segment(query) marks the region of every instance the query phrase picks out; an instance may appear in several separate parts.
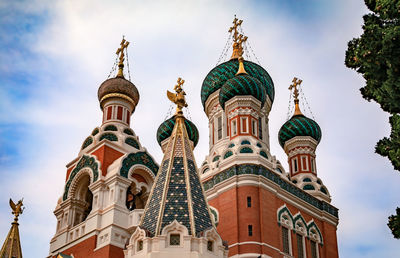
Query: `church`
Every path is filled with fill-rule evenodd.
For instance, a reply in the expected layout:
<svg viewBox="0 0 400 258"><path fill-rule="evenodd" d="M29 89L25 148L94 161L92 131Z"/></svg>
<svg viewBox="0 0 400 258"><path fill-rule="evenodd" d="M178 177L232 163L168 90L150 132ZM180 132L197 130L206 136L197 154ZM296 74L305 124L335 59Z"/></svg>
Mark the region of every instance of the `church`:
<svg viewBox="0 0 400 258"><path fill-rule="evenodd" d="M273 105L275 89L272 78L263 67L244 58L246 38L241 29L242 21L235 18L230 29L232 53L230 60L220 63L208 73L199 89L204 110L209 122L209 151L205 159L196 162L193 151L199 139L199 133L194 123L184 116L182 110L191 104L186 102L183 79L179 78L173 90L167 92L168 99L176 105L176 113L158 127L156 138L164 154L162 161L157 161L140 142L138 137L130 127L130 120L140 99L139 89L124 76L125 57L129 42L123 39L116 53L119 57L118 70L115 76L104 81L98 89L98 98L102 114L101 124L93 129L82 143L78 156L67 164L65 186L54 211L57 222L55 233L50 242L49 257L127 257L289 257L330 258L338 257L337 237L338 209L330 204L331 197L327 188L318 176L316 150L323 133L317 122L303 115L299 105L299 91L302 81L295 77L288 85L293 94L294 113L282 126L278 134L280 144L288 156L289 171L285 171L280 161L270 152L269 113Z"/></svg>

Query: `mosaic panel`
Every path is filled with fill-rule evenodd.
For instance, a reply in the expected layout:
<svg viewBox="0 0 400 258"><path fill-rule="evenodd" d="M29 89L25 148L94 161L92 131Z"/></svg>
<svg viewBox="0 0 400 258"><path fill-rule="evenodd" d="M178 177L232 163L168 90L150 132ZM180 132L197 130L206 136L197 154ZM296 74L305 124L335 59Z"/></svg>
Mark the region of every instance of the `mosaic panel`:
<svg viewBox="0 0 400 258"><path fill-rule="evenodd" d="M160 173L156 179L151 195L149 199L147 207L143 215L140 226L148 231L154 236L156 232L157 223L157 219L161 208L162 196L163 191L166 180L166 178L168 167L169 159L165 159L163 163Z"/></svg>
<svg viewBox="0 0 400 258"><path fill-rule="evenodd" d="M125 143L137 149L139 149L140 148L138 143L135 139L131 137L127 137L125 140Z"/></svg>
<svg viewBox="0 0 400 258"><path fill-rule="evenodd" d="M90 135L89 137L87 137L82 145L81 150L85 149L87 147L91 144L93 143L93 139Z"/></svg>
<svg viewBox="0 0 400 258"><path fill-rule="evenodd" d="M174 157L172 168L170 175L169 185L167 187L167 192L165 205L164 212L162 217L162 221L161 230L175 220L175 219L182 224L189 230L189 234L191 234L190 218L189 214L187 193L184 168L183 159L182 157Z"/></svg>
<svg viewBox="0 0 400 258"><path fill-rule="evenodd" d="M96 158L84 155L83 155L81 159L79 161L76 166L71 172L68 179L67 183L66 183L64 192L63 196L63 200L66 200L68 196L69 189L74 178L79 171L84 168L87 167L91 169L93 173L93 182L97 181L99 175L99 171L98 164L95 159Z"/></svg>
<svg viewBox="0 0 400 258"><path fill-rule="evenodd" d="M134 136L132 135L134 135L132 130L129 128L125 128L123 132L128 135Z"/></svg>
<svg viewBox="0 0 400 258"><path fill-rule="evenodd" d="M205 230L212 227L212 222L207 206L206 199L203 193L200 181L195 165L193 160L187 160L188 165L189 179L191 191L193 213L195 224L196 235Z"/></svg>
<svg viewBox="0 0 400 258"><path fill-rule="evenodd" d="M139 164L143 165L147 167L152 171L154 175L158 175L157 174L159 168L158 165L154 162L153 158L145 152L138 152L136 153L131 153L122 161L122 165L120 171L120 175L126 178L128 177L128 174L131 167L137 164Z"/></svg>

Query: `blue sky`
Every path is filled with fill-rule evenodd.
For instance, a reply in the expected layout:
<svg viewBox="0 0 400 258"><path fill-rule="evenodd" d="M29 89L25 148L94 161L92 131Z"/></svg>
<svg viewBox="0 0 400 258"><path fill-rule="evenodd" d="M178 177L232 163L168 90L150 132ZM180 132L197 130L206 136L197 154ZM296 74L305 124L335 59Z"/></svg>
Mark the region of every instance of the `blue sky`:
<svg viewBox="0 0 400 258"><path fill-rule="evenodd" d="M270 116L271 153L286 165L286 156L277 141L278 130L286 120L289 95L287 88L294 76L303 79L303 89L316 120L322 128L323 138L317 149L318 173L332 195L332 204L340 209L340 223L338 229L339 252L341 257L395 257L400 251L399 241L393 239L386 225L388 217L399 204L400 173L393 170L388 160L373 153L378 140L389 134L388 115L383 112L376 103L364 101L358 91L365 82L357 73L344 67L344 53L348 41L361 33L362 15L368 12L361 0L313 1L146 1L0 1L0 176L0 242L5 238L12 219L8 205L8 198L18 199L24 197L26 209L20 220L20 227L24 257L43 257L47 255L50 240L55 231L55 218L52 212L62 191L65 174L65 164L75 158L84 139L102 121L97 99L97 87L106 79L115 59L115 51L123 34L130 41L129 58L132 79L141 94L140 102L132 118L132 126L142 143L159 162L163 156L155 138L157 127L163 120L170 104L163 94L174 85L178 75L184 78L191 116L200 131L200 141L195 153L199 164L208 151L208 123L200 102L200 87L205 76L215 65L227 39L227 31L235 14L244 21L243 28L258 59L274 80L276 95Z"/></svg>

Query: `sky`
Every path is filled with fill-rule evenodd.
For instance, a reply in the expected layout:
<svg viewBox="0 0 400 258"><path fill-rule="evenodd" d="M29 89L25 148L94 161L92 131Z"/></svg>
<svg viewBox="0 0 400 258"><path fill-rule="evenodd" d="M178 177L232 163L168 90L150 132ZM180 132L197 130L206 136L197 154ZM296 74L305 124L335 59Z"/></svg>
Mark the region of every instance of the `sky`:
<svg viewBox="0 0 400 258"><path fill-rule="evenodd" d="M7 235L13 217L8 204L9 196L15 201L23 197L26 208L20 219L20 232L24 257L45 257L48 253L50 240L55 233L56 221L53 211L62 192L66 173L65 165L77 156L82 142L101 121L101 112L97 98L97 89L110 73L123 34L129 42L128 56L131 79L140 92L140 101L131 120L131 125L141 142L159 163L163 157L155 136L157 128L166 118L170 104L164 92L173 88L178 77L184 78L190 117L200 130L200 141L194 152L199 166L208 152L208 121L200 102L200 90L203 79L216 64L224 48L234 15L244 20L242 27L251 47L252 60L261 64L271 76L275 85L275 98L270 115L271 152L288 170L287 156L279 145L277 135L288 114L289 94L288 88L294 76L304 80L301 86L310 108L302 107L304 113L319 123L323 137L316 151L318 174L330 192L333 205L339 208L338 245L340 257L397 257L400 252L399 240L393 238L387 226L387 218L399 205L400 187L400 173L393 170L389 160L374 153L375 143L390 133L387 113L383 112L375 102L368 102L361 97L359 89L366 83L361 76L343 64L348 41L362 33L362 16L368 12L362 0L329 0L211 1L98 1L0 0L0 243Z"/></svg>

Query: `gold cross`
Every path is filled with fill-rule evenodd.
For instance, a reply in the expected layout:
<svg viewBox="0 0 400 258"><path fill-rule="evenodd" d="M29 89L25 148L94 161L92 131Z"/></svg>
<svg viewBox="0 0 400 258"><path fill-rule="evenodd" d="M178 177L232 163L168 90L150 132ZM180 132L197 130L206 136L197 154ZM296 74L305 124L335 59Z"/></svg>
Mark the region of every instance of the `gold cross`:
<svg viewBox="0 0 400 258"><path fill-rule="evenodd" d="M299 100L298 99L298 94L299 96L298 90L298 86L300 86L302 82L303 81L297 78L295 76L293 80L292 79L292 83L289 87L289 90L292 90L294 87L294 93L293 91L295 101Z"/></svg>
<svg viewBox="0 0 400 258"><path fill-rule="evenodd" d="M177 85L175 85L174 90L178 93L182 91L182 85L184 84L185 80L183 80L183 79L179 77L177 81Z"/></svg>
<svg viewBox="0 0 400 258"><path fill-rule="evenodd" d="M234 17L233 24L234 24L231 28L230 26L229 32L232 33L230 32L234 31L234 42L237 42L238 38L238 34L237 27L241 25L243 21L244 20L238 20L235 14L235 19Z"/></svg>
<svg viewBox="0 0 400 258"><path fill-rule="evenodd" d="M119 55L120 55L119 60L120 61L119 64L123 64L124 58L124 50L128 47L129 43L129 42L124 39L124 36L120 44L121 46L121 47L117 49L116 54Z"/></svg>

